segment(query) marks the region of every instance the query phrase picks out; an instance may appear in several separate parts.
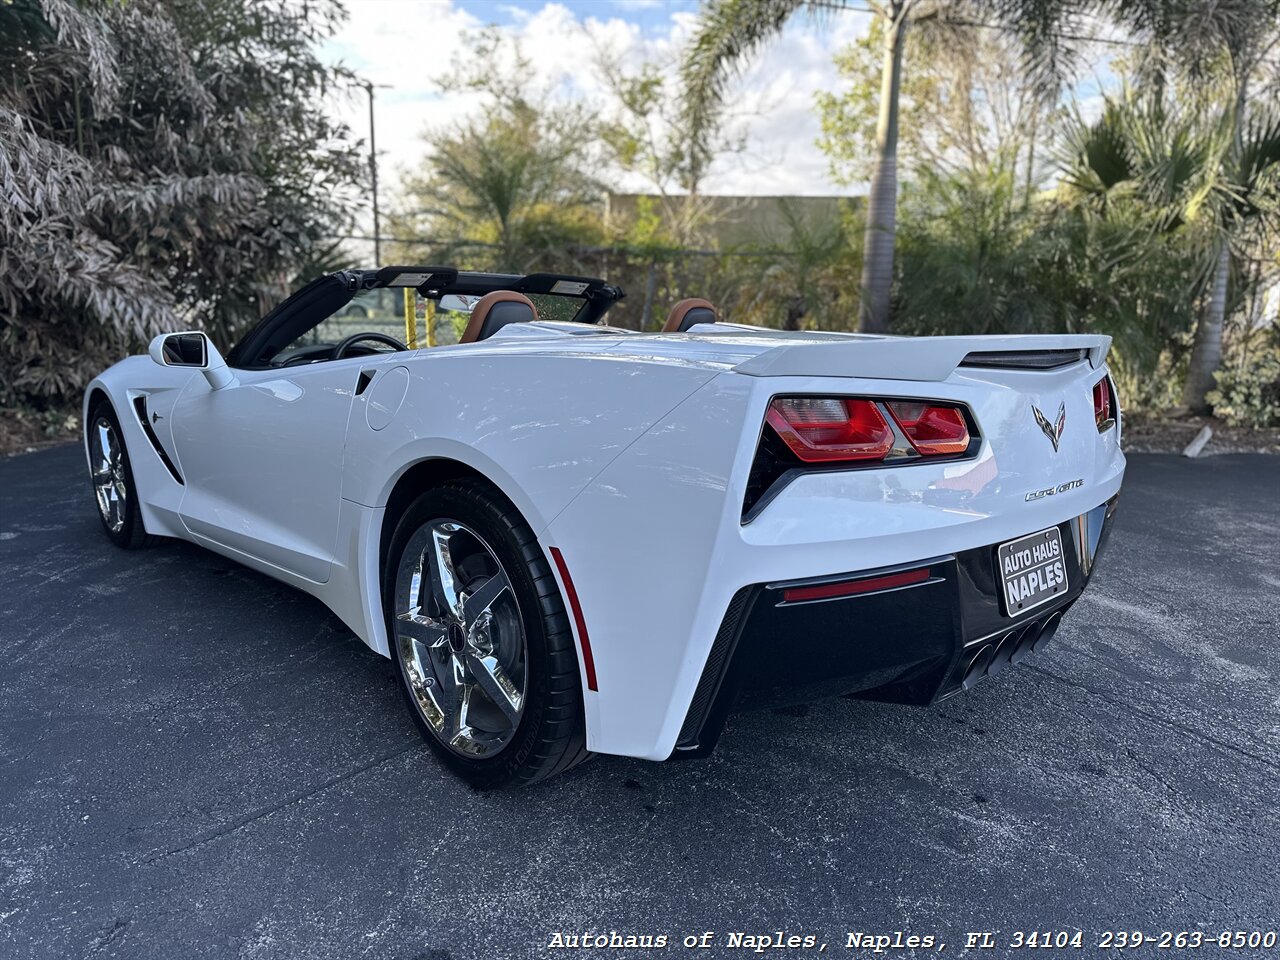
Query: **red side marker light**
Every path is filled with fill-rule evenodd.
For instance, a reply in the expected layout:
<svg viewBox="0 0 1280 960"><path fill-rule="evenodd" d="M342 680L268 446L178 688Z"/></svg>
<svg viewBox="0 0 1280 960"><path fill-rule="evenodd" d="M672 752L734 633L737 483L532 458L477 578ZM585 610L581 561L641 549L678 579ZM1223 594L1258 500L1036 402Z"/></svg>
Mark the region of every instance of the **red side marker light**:
<svg viewBox="0 0 1280 960"><path fill-rule="evenodd" d="M588 688L593 691L598 690L594 661L585 622L577 593L561 552L557 547L550 547L549 549L565 589L575 624L582 652L584 669Z"/></svg>
<svg viewBox="0 0 1280 960"><path fill-rule="evenodd" d="M1112 419L1110 391L1106 376L1094 385L1092 393L1095 418L1098 429L1103 430L1107 422Z"/></svg>
<svg viewBox="0 0 1280 960"><path fill-rule="evenodd" d="M793 602L825 599L881 591L923 582L929 578L930 572L928 567L868 579L847 581L836 583L784 589L783 602Z"/></svg>

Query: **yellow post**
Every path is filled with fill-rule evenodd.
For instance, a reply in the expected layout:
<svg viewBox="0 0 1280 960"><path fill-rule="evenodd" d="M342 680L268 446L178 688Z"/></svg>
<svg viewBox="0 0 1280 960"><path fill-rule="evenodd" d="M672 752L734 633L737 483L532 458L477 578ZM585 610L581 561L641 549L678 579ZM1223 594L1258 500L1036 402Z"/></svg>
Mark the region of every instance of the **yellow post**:
<svg viewBox="0 0 1280 960"><path fill-rule="evenodd" d="M435 333L435 300L428 300L426 304L425 317L426 315L426 338L428 348L436 346Z"/></svg>
<svg viewBox="0 0 1280 960"><path fill-rule="evenodd" d="M415 289L406 286L403 291L405 330L405 344L410 349L417 349L417 336L415 310Z"/></svg>

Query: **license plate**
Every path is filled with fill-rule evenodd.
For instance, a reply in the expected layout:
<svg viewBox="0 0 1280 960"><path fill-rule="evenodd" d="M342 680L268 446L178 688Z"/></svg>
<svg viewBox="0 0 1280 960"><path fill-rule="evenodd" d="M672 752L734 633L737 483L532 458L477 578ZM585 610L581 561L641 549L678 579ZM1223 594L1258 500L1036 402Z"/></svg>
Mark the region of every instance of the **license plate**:
<svg viewBox="0 0 1280 960"><path fill-rule="evenodd" d="M998 549L998 561L1005 597L1007 614L1012 617L1066 594L1068 584L1060 531L1056 526L1000 545Z"/></svg>

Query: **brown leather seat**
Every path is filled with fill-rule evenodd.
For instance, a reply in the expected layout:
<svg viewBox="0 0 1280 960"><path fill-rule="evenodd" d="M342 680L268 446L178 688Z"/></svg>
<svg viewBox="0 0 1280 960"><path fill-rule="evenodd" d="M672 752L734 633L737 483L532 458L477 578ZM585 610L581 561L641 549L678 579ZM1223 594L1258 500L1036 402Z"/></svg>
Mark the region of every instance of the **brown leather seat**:
<svg viewBox="0 0 1280 960"><path fill-rule="evenodd" d="M686 332L693 324L718 322L718 313L715 306L709 301L699 298L689 298L681 301L673 306L664 325L662 332Z"/></svg>
<svg viewBox="0 0 1280 960"><path fill-rule="evenodd" d="M534 304L524 295L513 291L499 290L488 293L480 299L471 313L467 326L458 342L462 344L483 341L508 324L536 321L538 317Z"/></svg>

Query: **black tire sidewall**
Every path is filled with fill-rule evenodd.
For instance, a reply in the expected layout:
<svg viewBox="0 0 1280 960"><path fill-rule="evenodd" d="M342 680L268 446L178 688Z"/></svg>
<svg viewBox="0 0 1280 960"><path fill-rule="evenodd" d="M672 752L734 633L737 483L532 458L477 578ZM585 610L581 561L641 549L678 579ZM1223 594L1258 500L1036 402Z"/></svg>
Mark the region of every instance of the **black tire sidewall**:
<svg viewBox="0 0 1280 960"><path fill-rule="evenodd" d="M96 492L92 477L94 465L90 461L90 478L94 507L104 532L115 545L124 548L136 547L145 536L139 512L137 489L133 474L127 445L119 419L111 403L99 398L90 408L86 423L86 440L92 450L91 434L99 418L105 419L111 424L120 447L127 488L123 525L119 531L112 531L98 506Z"/></svg>
<svg viewBox="0 0 1280 960"><path fill-rule="evenodd" d="M409 506L397 524L388 549L383 584L383 607L390 654L395 666L402 694L419 731L443 763L473 786L483 789L505 786L531 779L526 765L540 738L543 717L551 697L552 670L548 636L554 630L540 603L535 583L538 572L530 569L511 525L512 508L477 483L454 481L425 492ZM516 599L526 642L527 679L524 709L513 738L500 752L489 758L465 758L444 745L423 718L408 685L394 628L396 575L408 540L425 524L445 517L466 525L479 534L498 557L509 578ZM523 520L518 520L529 538L533 538Z"/></svg>

